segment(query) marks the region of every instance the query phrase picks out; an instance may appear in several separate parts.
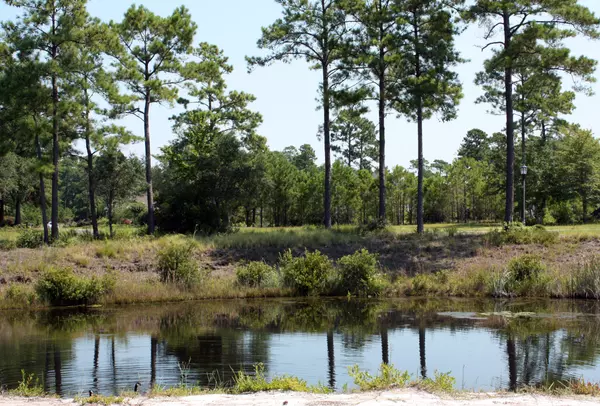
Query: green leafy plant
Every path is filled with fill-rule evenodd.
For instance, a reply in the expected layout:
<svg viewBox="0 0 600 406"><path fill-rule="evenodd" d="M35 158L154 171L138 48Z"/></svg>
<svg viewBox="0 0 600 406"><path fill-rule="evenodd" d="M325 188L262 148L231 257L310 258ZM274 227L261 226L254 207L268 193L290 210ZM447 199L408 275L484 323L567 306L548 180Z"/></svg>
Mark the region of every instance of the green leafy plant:
<svg viewBox="0 0 600 406"><path fill-rule="evenodd" d="M337 261L340 273L341 281L341 286L344 292L348 292L354 295L365 296L380 293L381 287L377 283L376 277L377 273L377 255L369 253L365 248L350 255L346 256Z"/></svg>
<svg viewBox="0 0 600 406"><path fill-rule="evenodd" d="M437 393L436 392L450 393L455 391L454 386L457 380L448 373L441 373L437 371L434 371L434 378L426 378L418 381L415 386L425 391Z"/></svg>
<svg viewBox="0 0 600 406"><path fill-rule="evenodd" d="M39 381L39 378L35 377L35 373L27 374L22 369L21 371L22 378L18 385L16 389L9 391L9 395L24 397L41 397L45 395L45 391Z"/></svg>
<svg viewBox="0 0 600 406"><path fill-rule="evenodd" d="M192 241L174 239L167 242L159 251L157 255L158 260L157 267L162 281L166 283L173 283L182 285L188 288L193 286L200 280L200 272L197 264L193 257L193 253L195 246Z"/></svg>
<svg viewBox="0 0 600 406"><path fill-rule="evenodd" d="M116 284L114 276L108 274L101 278L94 277L88 278L76 276L71 269L63 268L59 269L50 269L43 274L36 284L35 289L40 298L48 302L52 305L60 306L71 305L87 305L97 303L103 296L112 292Z"/></svg>
<svg viewBox="0 0 600 406"><path fill-rule="evenodd" d="M268 281L273 279L276 274L276 272L274 268L263 262L252 262L240 267L236 270L236 274L238 283L243 286L256 287L264 286Z"/></svg>
<svg viewBox="0 0 600 406"><path fill-rule="evenodd" d="M280 264L285 285L293 289L300 294L304 295L313 294L319 294L322 290L327 279L333 268L332 264L328 257L318 251L311 252L306 251L304 257L298 257L294 258L290 249L281 256Z"/></svg>
<svg viewBox="0 0 600 406"><path fill-rule="evenodd" d="M19 248L26 248L33 249L41 247L43 244L43 237L42 233L37 230L33 229L26 229L20 233L16 241L16 246Z"/></svg>
<svg viewBox="0 0 600 406"><path fill-rule="evenodd" d="M237 372L234 378L234 385L231 392L238 393L250 393L268 391L283 391L300 392L323 393L328 393L332 390L322 385L310 386L305 381L296 377L286 375L273 377L271 380L268 380L265 374L265 368L264 364L260 363L255 366L254 375L249 375L242 371Z"/></svg>
<svg viewBox="0 0 600 406"><path fill-rule="evenodd" d="M393 365L385 364L381 364L378 375L372 375L368 372L360 370L359 366L355 365L348 368L349 374L353 379L355 384L363 391L380 390L394 388L402 388L406 387L410 380L410 374L406 371L402 372L396 369Z"/></svg>

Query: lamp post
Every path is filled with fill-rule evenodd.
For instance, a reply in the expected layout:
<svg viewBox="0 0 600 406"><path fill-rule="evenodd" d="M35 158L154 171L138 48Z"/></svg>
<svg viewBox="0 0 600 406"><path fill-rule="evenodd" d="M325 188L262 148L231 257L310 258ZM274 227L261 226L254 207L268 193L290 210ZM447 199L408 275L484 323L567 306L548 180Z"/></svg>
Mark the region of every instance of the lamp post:
<svg viewBox="0 0 600 406"><path fill-rule="evenodd" d="M526 178L528 170L528 168L525 164L521 166L522 184L522 201L521 216L523 224L524 225L526 225Z"/></svg>

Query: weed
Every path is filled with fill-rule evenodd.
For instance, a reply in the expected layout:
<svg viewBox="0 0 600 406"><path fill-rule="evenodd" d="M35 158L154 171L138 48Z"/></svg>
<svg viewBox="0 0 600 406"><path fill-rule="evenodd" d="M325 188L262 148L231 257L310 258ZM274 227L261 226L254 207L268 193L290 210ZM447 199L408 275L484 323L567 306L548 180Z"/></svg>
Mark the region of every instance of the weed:
<svg viewBox="0 0 600 406"><path fill-rule="evenodd" d="M571 294L573 297L600 300L600 257L594 257L575 270L572 279L572 290Z"/></svg>
<svg viewBox="0 0 600 406"><path fill-rule="evenodd" d="M96 256L99 258L107 258L112 259L116 258L123 253L122 245L112 242L106 241L96 249Z"/></svg>
<svg viewBox="0 0 600 406"><path fill-rule="evenodd" d="M32 373L27 375L23 369L21 371L22 378L18 385L16 389L8 391L9 395L24 397L40 397L45 396L45 392L37 377Z"/></svg>
<svg viewBox="0 0 600 406"><path fill-rule="evenodd" d="M499 246L507 244L523 245L528 244L533 244L550 245L559 241L559 233L547 231L543 226L525 227L518 223L513 224L503 231L495 230L488 233L484 236L484 243L488 246Z"/></svg>
<svg viewBox="0 0 600 406"><path fill-rule="evenodd" d="M5 293L5 297L8 302L15 307L28 307L36 302L36 294L31 288L15 284L10 285Z"/></svg>
<svg viewBox="0 0 600 406"><path fill-rule="evenodd" d="M332 390L322 385L313 386L309 386L306 381L292 376L275 376L269 381L266 377L264 364L256 364L254 375L249 375L240 370L234 377L234 385L232 389L232 393L251 393L269 391L285 391L300 392L323 393L330 393Z"/></svg>
<svg viewBox="0 0 600 406"><path fill-rule="evenodd" d="M126 401L123 397L109 396L98 395L94 394L94 395L88 397L82 396L75 397L74 401L81 405L91 404L92 405L101 405L108 406L118 404L122 404Z"/></svg>
<svg viewBox="0 0 600 406"><path fill-rule="evenodd" d="M434 374L434 378L427 378L416 381L413 385L424 391L435 393L451 393L455 391L454 386L457 380L448 373L441 373L435 370Z"/></svg>
<svg viewBox="0 0 600 406"><path fill-rule="evenodd" d="M0 240L0 251L9 251L14 249L17 248L17 244L16 241L12 240Z"/></svg>
<svg viewBox="0 0 600 406"><path fill-rule="evenodd" d="M402 372L396 369L393 365L381 364L379 371L379 374L374 376L365 371L361 371L357 365L348 368L350 377L354 379L354 384L358 386L363 391L381 390L393 388L402 388L406 387L410 380L410 374L406 371Z"/></svg>

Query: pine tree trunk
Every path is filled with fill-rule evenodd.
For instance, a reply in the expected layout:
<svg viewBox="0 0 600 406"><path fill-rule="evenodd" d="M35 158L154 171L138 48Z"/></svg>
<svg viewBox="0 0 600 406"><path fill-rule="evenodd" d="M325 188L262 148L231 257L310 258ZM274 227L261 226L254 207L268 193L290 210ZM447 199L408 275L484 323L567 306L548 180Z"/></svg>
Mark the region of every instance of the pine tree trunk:
<svg viewBox="0 0 600 406"><path fill-rule="evenodd" d="M53 150L52 154L53 170L52 178L51 217L52 226L51 231L51 236L53 240L58 239L58 217L59 201L58 197L59 179L59 158L60 154L59 137L59 123L58 110L59 98L56 74L52 74L52 101L53 106L52 110L53 124Z"/></svg>
<svg viewBox="0 0 600 406"><path fill-rule="evenodd" d="M151 151L150 128L150 118L149 118L151 99L150 92L147 88L146 93L144 115L144 125L145 147L145 158L147 190L148 225L148 234L153 235L155 231L154 200L153 195L152 174Z"/></svg>
<svg viewBox="0 0 600 406"><path fill-rule="evenodd" d="M506 162L506 193L505 214L504 220L507 226L513 222L514 208L514 164L515 160L514 141L514 117L512 80L513 72L512 62L509 62L509 65L505 67L505 92L506 114L507 157ZM504 43L505 49L510 53L512 35L511 32L509 12L505 11L503 16L505 42Z"/></svg>
<svg viewBox="0 0 600 406"><path fill-rule="evenodd" d="M386 144L385 131L385 120L386 98L385 70L384 63L385 49L381 46L379 51L380 63L379 92L379 102L378 106L379 122L379 214L379 218L380 222L385 223L386 217L386 199L385 168L385 148Z"/></svg>
<svg viewBox="0 0 600 406"><path fill-rule="evenodd" d="M417 232L420 234L424 233L424 167L423 144L423 115L422 100L420 96L419 97L417 113L418 131L418 186L417 219Z"/></svg>
<svg viewBox="0 0 600 406"><path fill-rule="evenodd" d="M329 85L329 74L327 64L323 64L323 97L324 119L324 134L325 166L325 181L324 204L324 224L326 228L330 229L332 225L331 216L331 153L330 130L330 108Z"/></svg>
<svg viewBox="0 0 600 406"><path fill-rule="evenodd" d="M43 173L40 172L39 177L40 208L41 210L43 230L43 239L45 244L49 244L49 235L47 223L48 223L46 201L45 182ZM40 162L42 161L42 153L37 126L36 122L36 133L35 137L36 151L37 157Z"/></svg>
<svg viewBox="0 0 600 406"><path fill-rule="evenodd" d="M93 235L93 239L99 239L99 231L98 227L96 203L95 192L96 187L95 184L95 178L93 162L93 153L91 147L91 133L89 102L87 88L85 92L86 104L86 142L87 160L88 182L88 193L90 209L90 215L92 223Z"/></svg>
<svg viewBox="0 0 600 406"><path fill-rule="evenodd" d="M21 210L21 197L19 196L17 196L15 203L15 219L14 224L15 226L20 225L21 225L22 221Z"/></svg>
<svg viewBox="0 0 600 406"><path fill-rule="evenodd" d="M113 193L111 192L109 193L108 206L108 215L109 229L110 237L113 238L113 208L114 200Z"/></svg>

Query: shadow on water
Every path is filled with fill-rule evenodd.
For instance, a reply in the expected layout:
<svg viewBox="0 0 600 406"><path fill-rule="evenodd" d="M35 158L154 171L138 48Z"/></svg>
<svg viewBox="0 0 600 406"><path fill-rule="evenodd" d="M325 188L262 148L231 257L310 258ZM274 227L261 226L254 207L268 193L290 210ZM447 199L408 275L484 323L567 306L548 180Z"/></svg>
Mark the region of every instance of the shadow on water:
<svg viewBox="0 0 600 406"><path fill-rule="evenodd" d="M61 395L72 395L92 391L111 395L130 389L138 381L147 389L155 385L173 386L182 382L210 387L232 384L236 370L252 374L256 363L264 363L268 375L292 374L313 384L322 383L336 389L353 384L346 368L355 364L374 373L381 363L390 363L419 377L432 377L433 371L451 372L460 388L480 390L511 389L546 384L580 377L600 381L600 311L598 303L541 301L513 302L458 300L419 300L371 301L314 299L310 300L268 300L200 302L171 305L98 309L0 313L0 383L15 387L21 377L21 370L38 376L46 390Z"/></svg>

